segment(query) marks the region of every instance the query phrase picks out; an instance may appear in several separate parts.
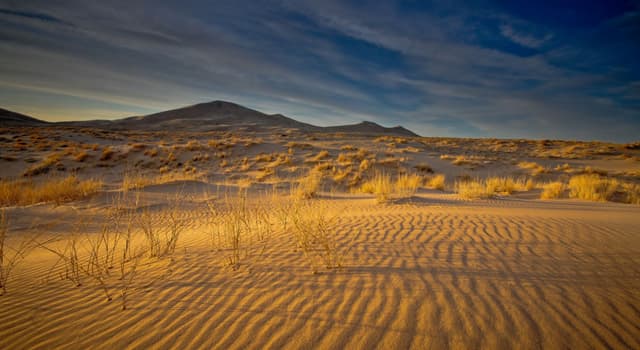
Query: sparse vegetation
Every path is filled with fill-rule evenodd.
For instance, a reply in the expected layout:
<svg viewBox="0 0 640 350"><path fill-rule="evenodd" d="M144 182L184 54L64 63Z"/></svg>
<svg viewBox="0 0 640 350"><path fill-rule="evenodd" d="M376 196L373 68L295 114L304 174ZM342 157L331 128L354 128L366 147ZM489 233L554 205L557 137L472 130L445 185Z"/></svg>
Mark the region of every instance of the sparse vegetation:
<svg viewBox="0 0 640 350"><path fill-rule="evenodd" d="M293 197L301 199L307 199L315 197L320 189L320 187L322 180L322 173L317 171L311 171L308 175L300 179L293 189Z"/></svg>
<svg viewBox="0 0 640 350"><path fill-rule="evenodd" d="M548 183L542 185L542 192L540 198L543 199L554 199L561 198L566 189L566 185L562 182L557 181Z"/></svg>
<svg viewBox="0 0 640 350"><path fill-rule="evenodd" d="M56 177L37 182L30 180L0 180L0 205L4 206L13 205L27 205L45 202L53 202L58 204L83 198L92 195L102 188L102 182L97 180L80 180L75 176L71 176L56 178Z"/></svg>
<svg viewBox="0 0 640 350"><path fill-rule="evenodd" d="M427 187L429 188L436 189L442 191L444 191L445 187L445 175L443 174L438 174L428 179L427 183Z"/></svg>
<svg viewBox="0 0 640 350"><path fill-rule="evenodd" d="M589 174L587 175L577 175L572 177L569 181L568 187L570 191L569 195L573 198L595 201L603 201L612 200L620 184L617 180L603 177L593 174Z"/></svg>

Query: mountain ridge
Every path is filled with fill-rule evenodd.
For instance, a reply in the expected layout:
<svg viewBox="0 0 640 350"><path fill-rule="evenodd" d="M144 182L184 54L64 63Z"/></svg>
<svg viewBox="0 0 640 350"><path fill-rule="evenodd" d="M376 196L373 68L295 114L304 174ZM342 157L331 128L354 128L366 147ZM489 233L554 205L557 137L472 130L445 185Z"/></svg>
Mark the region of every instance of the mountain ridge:
<svg viewBox="0 0 640 350"><path fill-rule="evenodd" d="M401 126L391 127L385 127L370 121L365 121L355 124L322 127L298 121L281 114L268 114L228 101L216 100L140 116L133 116L112 120L95 120L83 121L49 122L44 121L18 113L2 109L5 113L0 113L0 121L4 125L18 126L57 125L114 129L128 129L158 131L174 130L189 131L206 131L222 129L240 129L259 130L280 128L295 129L306 132L336 132L360 134L407 136L419 136L411 131Z"/></svg>

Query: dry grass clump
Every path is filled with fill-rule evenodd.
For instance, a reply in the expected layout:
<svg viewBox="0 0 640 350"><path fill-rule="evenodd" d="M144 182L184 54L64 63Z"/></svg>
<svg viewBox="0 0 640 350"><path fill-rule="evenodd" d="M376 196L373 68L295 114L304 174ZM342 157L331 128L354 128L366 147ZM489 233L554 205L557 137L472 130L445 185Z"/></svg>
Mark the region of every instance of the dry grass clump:
<svg viewBox="0 0 640 350"><path fill-rule="evenodd" d="M258 154L254 159L254 160L256 163L265 162L270 162L274 161L277 156L277 154L270 153L272 154L260 153L262 154Z"/></svg>
<svg viewBox="0 0 640 350"><path fill-rule="evenodd" d="M426 186L427 187L432 189L436 189L442 191L444 191L445 187L445 175L443 174L438 174L428 179Z"/></svg>
<svg viewBox="0 0 640 350"><path fill-rule="evenodd" d="M354 151L358 148L352 145L348 144L340 147L340 150L345 151Z"/></svg>
<svg viewBox="0 0 640 350"><path fill-rule="evenodd" d="M203 148L199 141L195 140L191 140L186 144L185 148L190 151L193 151L200 150Z"/></svg>
<svg viewBox="0 0 640 350"><path fill-rule="evenodd" d="M155 147L147 149L144 151L144 155L152 158L157 156L158 154L158 149Z"/></svg>
<svg viewBox="0 0 640 350"><path fill-rule="evenodd" d="M508 177L490 177L484 180L478 179L469 179L462 181L456 182L455 186L455 190L462 198L473 199L489 198L498 194L501 195L509 195L517 191L527 191L533 189L536 184L530 179L515 179Z"/></svg>
<svg viewBox="0 0 640 350"><path fill-rule="evenodd" d="M147 145L143 143L134 143L136 144L132 144L130 149L135 152L138 152L143 150L147 148Z"/></svg>
<svg viewBox="0 0 640 350"><path fill-rule="evenodd" d="M393 192L393 183L389 175L381 173L377 173L373 178L367 181L361 185L360 192L374 194L378 203L383 203L389 201Z"/></svg>
<svg viewBox="0 0 640 350"><path fill-rule="evenodd" d="M395 193L399 195L404 197L406 196L410 196L416 193L417 189L422 185L424 180L421 176L414 174L401 174L396 180L394 187Z"/></svg>
<svg viewBox="0 0 640 350"><path fill-rule="evenodd" d="M48 173L51 169L51 167L55 165L59 168L63 167L60 161L62 157L62 153L52 153L47 156L40 162L33 165L23 172L23 176L28 177L35 176Z"/></svg>
<svg viewBox="0 0 640 350"><path fill-rule="evenodd" d="M519 164L518 162L518 167L522 169L530 170L533 175L536 175L549 172L549 169L535 162L520 162Z"/></svg>
<svg viewBox="0 0 640 350"><path fill-rule="evenodd" d="M360 162L359 169L361 172L364 171L368 170L373 165L374 161L372 160L366 159L364 159Z"/></svg>
<svg viewBox="0 0 640 350"><path fill-rule="evenodd" d="M372 178L362 184L359 189L360 192L374 194L377 202L380 203L384 203L394 198L410 197L411 195L415 194L418 188L423 185L424 180L422 176L415 174L403 174L398 176L394 182L390 175L385 173L376 173Z"/></svg>
<svg viewBox="0 0 640 350"><path fill-rule="evenodd" d="M585 175L577 175L572 177L569 182L568 187L570 191L570 197L575 198L594 201L603 201L612 200L620 184L617 180L603 177L595 174L587 174Z"/></svg>
<svg viewBox="0 0 640 350"><path fill-rule="evenodd" d="M319 153L312 157L307 158L305 161L307 163L313 163L321 161L329 157L329 152L325 150L323 150L319 152Z"/></svg>
<svg viewBox="0 0 640 350"><path fill-rule="evenodd" d="M542 199L552 199L561 198L564 193L566 189L566 185L562 182L556 181L557 182L552 182L541 185L543 190L540 197Z"/></svg>
<svg viewBox="0 0 640 350"><path fill-rule="evenodd" d="M287 148L292 149L299 149L303 150L308 149L313 149L313 146L311 145L312 144L295 142L291 141L293 142L288 142L286 145Z"/></svg>
<svg viewBox="0 0 640 350"><path fill-rule="evenodd" d="M336 269L342 267L342 257L333 228L335 222L333 217L329 216L326 208L319 204L313 203L304 203L298 202L290 208L290 213L296 247L300 249L311 266L313 273L318 273L318 265L322 264L327 269Z"/></svg>
<svg viewBox="0 0 640 350"><path fill-rule="evenodd" d="M88 159L90 155L85 151L84 150L79 152L74 155L73 159L78 162L83 162L87 159Z"/></svg>
<svg viewBox="0 0 640 350"><path fill-rule="evenodd" d="M97 180L85 180L81 181L72 175L65 178L53 178L36 183L32 181L14 180L0 180L0 205L4 206L15 205L27 205L45 202L54 202L58 204L83 198L95 193L102 188L102 182Z"/></svg>
<svg viewBox="0 0 640 350"><path fill-rule="evenodd" d="M622 187L622 191L626 194L625 202L632 204L640 204L640 184L634 183L623 183L621 187Z"/></svg>
<svg viewBox="0 0 640 350"><path fill-rule="evenodd" d="M156 178L149 175L144 175L140 173L126 173L123 178L122 183L122 190L125 191L137 189L141 189L145 187L156 183Z"/></svg>
<svg viewBox="0 0 640 350"><path fill-rule="evenodd" d="M460 196L467 199L481 199L493 197L494 193L489 190L483 180L470 180L466 181L456 182L454 188L456 193Z"/></svg>
<svg viewBox="0 0 640 350"><path fill-rule="evenodd" d="M523 184L518 184L514 179L506 177L490 177L485 180L485 184L487 188L487 192L498 194L504 194L508 195L511 194L518 189L522 189L524 187Z"/></svg>
<svg viewBox="0 0 640 350"><path fill-rule="evenodd" d="M308 175L300 179L294 187L292 191L292 195L296 198L303 199L309 199L315 197L319 191L322 181L323 176L321 172L311 170Z"/></svg>
<svg viewBox="0 0 640 350"><path fill-rule="evenodd" d="M104 161L111 160L115 154L115 150L110 146L104 148L102 153L100 157L100 161Z"/></svg>

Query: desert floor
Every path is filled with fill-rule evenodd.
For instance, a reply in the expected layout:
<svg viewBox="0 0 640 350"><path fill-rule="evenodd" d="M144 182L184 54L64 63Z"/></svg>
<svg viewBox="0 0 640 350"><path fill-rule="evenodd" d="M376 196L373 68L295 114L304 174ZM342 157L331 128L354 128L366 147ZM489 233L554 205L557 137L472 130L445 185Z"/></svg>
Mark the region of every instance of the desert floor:
<svg viewBox="0 0 640 350"><path fill-rule="evenodd" d="M419 194L405 204L377 205L372 199L353 196L320 200L333 210L341 212L336 223L336 237L341 247L345 247L343 268L312 274L302 255L294 250L286 234L274 234L261 257L247 259L246 266L234 271L222 265L201 234L190 232L172 257L142 265L127 310L122 311L118 301L106 302L97 286L78 287L57 278L44 279L54 257L43 252L31 254L20 267L8 293L0 298L0 344L2 348L214 348L523 348L640 348L640 209L634 206L570 201L547 202L507 199L469 202L457 200L451 196L431 192ZM64 212L72 210L63 206L50 210Z"/></svg>
<svg viewBox="0 0 640 350"><path fill-rule="evenodd" d="M11 272L6 294L0 296L0 349L147 349L151 348L280 349L436 349L459 348L475 349L640 348L640 206L632 204L587 201L569 198L541 201L537 190L466 201L451 190L440 191L422 187L410 195L381 204L372 195L326 186L312 198L294 201L287 194L269 190L278 184L253 180L246 193L247 208L238 204L238 184L224 182L224 170L206 180L176 179L142 185L124 192L115 178L122 167L116 158L109 167L83 162L78 176L95 176L104 172L105 188L93 196L60 204L42 203L4 208L9 221L4 264L28 237L32 246ZM131 245L143 249L146 243L140 226L146 214L163 213L185 219L175 250L153 257L146 250L119 262L87 264L93 254L108 251L109 241L119 255L127 212L137 216L130 220L136 233ZM459 174L501 174L519 169L513 152L508 161L493 160L500 164L473 163L477 170L452 165L432 148L429 158L413 159L414 164L427 161L450 180ZM613 168L608 170L630 178L638 169L638 158L605 155L586 159L538 159L550 168L568 161L574 167L588 165ZM228 236L238 212L257 208L245 236L238 237L235 251ZM325 223L327 237L302 240L295 227ZM69 277L69 241L76 237L80 272L80 282ZM19 174L25 167L14 159L6 161L5 173ZM267 145L263 152L280 152L287 147ZM227 158L241 166L242 150ZM319 153L313 149L296 163L302 168L304 159ZM112 216L117 200L124 216ZM333 254L333 266L325 267L326 254ZM564 175L557 168L539 176ZM422 150L408 152L410 157L420 157ZM66 169L73 161L65 157ZM105 298L105 288L113 300Z"/></svg>

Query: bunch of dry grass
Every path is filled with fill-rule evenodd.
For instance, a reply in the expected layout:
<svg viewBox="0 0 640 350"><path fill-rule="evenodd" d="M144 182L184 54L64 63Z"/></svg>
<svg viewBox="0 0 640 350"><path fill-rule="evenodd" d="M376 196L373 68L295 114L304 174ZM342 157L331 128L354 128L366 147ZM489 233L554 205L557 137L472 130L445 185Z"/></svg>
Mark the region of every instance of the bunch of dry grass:
<svg viewBox="0 0 640 350"><path fill-rule="evenodd" d="M145 208L136 219L139 226L143 232L147 245L147 251L150 257L161 257L173 254L177 246L178 241L181 235L192 223L193 217L192 213L182 210L180 206L180 200L181 194L177 193L176 195L169 198L167 206L161 210L153 211L149 208Z"/></svg>
<svg viewBox="0 0 640 350"><path fill-rule="evenodd" d="M640 204L640 184L634 183L623 183L621 187L626 196L625 195L625 200L627 203L634 204Z"/></svg>
<svg viewBox="0 0 640 350"><path fill-rule="evenodd" d="M56 165L60 166L61 165L60 161L62 157L62 153L51 153L45 157L42 161L33 165L23 172L23 176L28 177L35 176L48 173L51 169L52 166Z"/></svg>
<svg viewBox="0 0 640 350"><path fill-rule="evenodd" d="M294 198L305 199L309 199L315 197L319 191L322 181L323 176L321 172L317 171L310 171L308 175L300 179L293 189L292 194Z"/></svg>
<svg viewBox="0 0 640 350"><path fill-rule="evenodd" d="M543 174L544 173L548 173L549 169L540 164L539 164L535 162L521 162L517 164L519 168L527 170L530 170L533 175Z"/></svg>
<svg viewBox="0 0 640 350"><path fill-rule="evenodd" d="M490 191L487 187L485 182L477 179L473 180L456 182L454 186L455 192L460 196L467 199L480 199L489 198L493 196L494 192Z"/></svg>
<svg viewBox="0 0 640 350"><path fill-rule="evenodd" d="M557 181L548 183L542 185L542 192L540 198L543 199L552 199L561 198L564 193L566 189L566 185L562 182Z"/></svg>
<svg viewBox="0 0 640 350"><path fill-rule="evenodd" d="M489 198L498 194L501 195L509 195L517 191L527 191L532 189L535 184L532 179L514 179L510 177L490 177L486 179L468 179L464 181L455 182L455 190L462 198L473 199Z"/></svg>
<svg viewBox="0 0 640 350"><path fill-rule="evenodd" d="M417 189L423 184L424 180L421 176L414 174L403 174L398 177L394 185L395 194L396 194L402 197L406 197L411 196L416 193Z"/></svg>
<svg viewBox="0 0 640 350"><path fill-rule="evenodd" d="M594 201L605 201L613 199L614 195L619 188L620 184L617 180L599 176L594 174L590 174L586 175L576 175L571 178L568 185L570 192L570 197L575 198Z"/></svg>
<svg viewBox="0 0 640 350"><path fill-rule="evenodd" d="M199 141L197 140L190 140L185 146L186 149L190 151L193 151L200 150L203 148Z"/></svg>
<svg viewBox="0 0 640 350"><path fill-rule="evenodd" d="M310 157L305 160L306 163L315 163L323 160L329 157L329 152L325 150L323 150L314 156Z"/></svg>
<svg viewBox="0 0 640 350"><path fill-rule="evenodd" d="M391 178L388 174L380 173L376 173L373 178L367 181L361 185L360 192L374 194L378 203L384 203L390 200L393 192L394 187Z"/></svg>
<svg viewBox="0 0 640 350"><path fill-rule="evenodd" d="M318 260L327 269L334 269L342 267L342 254L339 250L338 243L333 230L334 218L329 216L326 207L318 203L307 203L297 202L291 209L291 221L294 228L293 233L297 248L301 250L312 268L313 273L318 273Z"/></svg>
<svg viewBox="0 0 640 350"><path fill-rule="evenodd" d="M83 150L75 154L73 158L74 158L75 161L79 162L83 162L87 159L88 159L90 155L89 156L88 152Z"/></svg>
<svg viewBox="0 0 640 350"><path fill-rule="evenodd" d="M83 198L95 193L99 191L102 187L102 182L97 180L79 180L76 176L72 175L64 178L51 178L37 183L33 181L13 180L0 180L0 205L4 206L11 205L28 205L43 202L54 202L58 204Z"/></svg>
<svg viewBox="0 0 640 350"><path fill-rule="evenodd" d="M115 154L115 150L111 146L107 146L107 147L103 149L103 151L100 157L100 161L107 161L112 159Z"/></svg>
<svg viewBox="0 0 640 350"><path fill-rule="evenodd" d="M438 174L428 179L426 187L430 188L435 189L442 191L444 191L445 187L445 175L443 174Z"/></svg>
<svg viewBox="0 0 640 350"><path fill-rule="evenodd" d="M212 250L221 251L224 255L224 263L235 270L240 268L241 262L252 256L262 256L271 237L273 230L273 216L271 211L275 207L267 200L259 200L256 205L250 205L247 200L246 192L242 191L237 197L225 197L224 203L218 204L211 200L207 202L207 217L208 229Z"/></svg>

